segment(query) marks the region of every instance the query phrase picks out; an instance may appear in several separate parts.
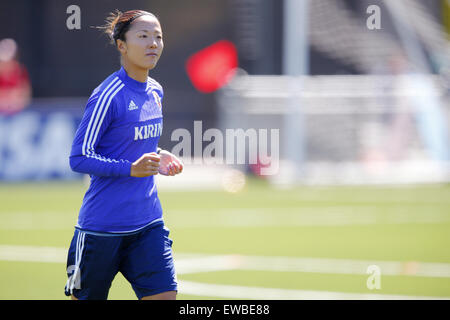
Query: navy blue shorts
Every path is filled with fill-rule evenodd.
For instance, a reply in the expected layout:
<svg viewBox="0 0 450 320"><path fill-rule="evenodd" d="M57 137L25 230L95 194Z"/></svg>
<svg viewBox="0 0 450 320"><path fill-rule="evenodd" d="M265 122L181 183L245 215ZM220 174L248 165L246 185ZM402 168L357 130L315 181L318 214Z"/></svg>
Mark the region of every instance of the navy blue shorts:
<svg viewBox="0 0 450 320"><path fill-rule="evenodd" d="M130 282L138 299L148 296L168 291L177 291L177 282L172 254L172 241L169 237L169 231L161 220L131 234L121 235L101 235L76 229L69 250L67 262L67 270L68 280L65 287L65 293L68 297L73 294L77 299L86 299L103 300L107 299L112 282L118 271Z"/></svg>

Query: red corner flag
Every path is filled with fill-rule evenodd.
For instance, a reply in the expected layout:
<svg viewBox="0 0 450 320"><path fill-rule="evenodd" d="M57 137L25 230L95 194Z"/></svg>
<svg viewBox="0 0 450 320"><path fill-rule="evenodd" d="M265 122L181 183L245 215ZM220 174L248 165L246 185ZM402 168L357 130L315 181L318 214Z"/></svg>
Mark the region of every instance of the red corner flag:
<svg viewBox="0 0 450 320"><path fill-rule="evenodd" d="M201 92L206 93L212 92L220 88L228 82L233 76L238 65L237 49L232 42L225 40L221 40L195 53L189 57L186 63L186 71L194 87Z"/></svg>

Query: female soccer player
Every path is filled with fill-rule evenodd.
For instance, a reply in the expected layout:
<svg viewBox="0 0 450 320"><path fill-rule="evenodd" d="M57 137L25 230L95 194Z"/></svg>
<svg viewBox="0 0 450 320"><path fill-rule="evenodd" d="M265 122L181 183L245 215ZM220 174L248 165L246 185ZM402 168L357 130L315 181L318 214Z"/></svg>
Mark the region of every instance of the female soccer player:
<svg viewBox="0 0 450 320"><path fill-rule="evenodd" d="M183 172L183 163L170 152L157 148L162 129L162 106L163 90L160 84L148 76L148 72L155 67L163 49L162 29L159 20L151 13L139 10L133 10L122 13L118 11L109 17L105 29L120 53L122 66L95 89L88 100L82 120L74 138L70 158L70 165L73 171L90 174L91 183L84 197L68 254L67 266L68 280L65 287L65 294L75 299L107 299L110 285L119 270L129 282L139 299L176 299L177 284L172 255L172 240L168 238L169 231L164 225L161 206L157 193L154 177L158 173L171 176Z"/></svg>

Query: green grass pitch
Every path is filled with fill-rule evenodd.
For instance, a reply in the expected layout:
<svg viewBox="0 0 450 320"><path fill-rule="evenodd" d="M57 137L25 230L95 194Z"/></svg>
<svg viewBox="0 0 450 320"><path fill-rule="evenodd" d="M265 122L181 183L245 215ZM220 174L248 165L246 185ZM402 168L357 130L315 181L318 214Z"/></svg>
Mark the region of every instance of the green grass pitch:
<svg viewBox="0 0 450 320"><path fill-rule="evenodd" d="M341 259L351 261L367 260L406 263L442 263L447 272L450 262L450 185L370 187L299 187L292 189L275 189L263 181L250 179L245 189L235 194L212 190L198 191L176 191L160 190L159 194L164 211L164 218L174 242L173 249L176 257L185 254L260 256L264 257ZM0 184L0 245L68 248L86 186L81 182L54 183ZM236 269L184 273L177 276L182 281L220 285L346 293L436 297L450 298L450 277L410 274L381 274L382 289L370 290L366 287L367 274L360 274L289 270L266 270ZM65 263L0 260L0 299L67 299L62 292L66 281ZM131 287L119 273L114 281L109 295L109 299L136 299ZM177 299L218 299L207 293L188 294L180 292Z"/></svg>

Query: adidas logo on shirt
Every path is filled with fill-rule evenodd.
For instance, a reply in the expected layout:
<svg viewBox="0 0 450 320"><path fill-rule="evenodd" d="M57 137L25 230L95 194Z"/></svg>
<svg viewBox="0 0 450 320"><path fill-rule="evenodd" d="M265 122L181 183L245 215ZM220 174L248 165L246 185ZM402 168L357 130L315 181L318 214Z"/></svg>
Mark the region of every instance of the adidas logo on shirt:
<svg viewBox="0 0 450 320"><path fill-rule="evenodd" d="M129 112L130 111L138 109L138 107L134 102L132 99L128 107Z"/></svg>

